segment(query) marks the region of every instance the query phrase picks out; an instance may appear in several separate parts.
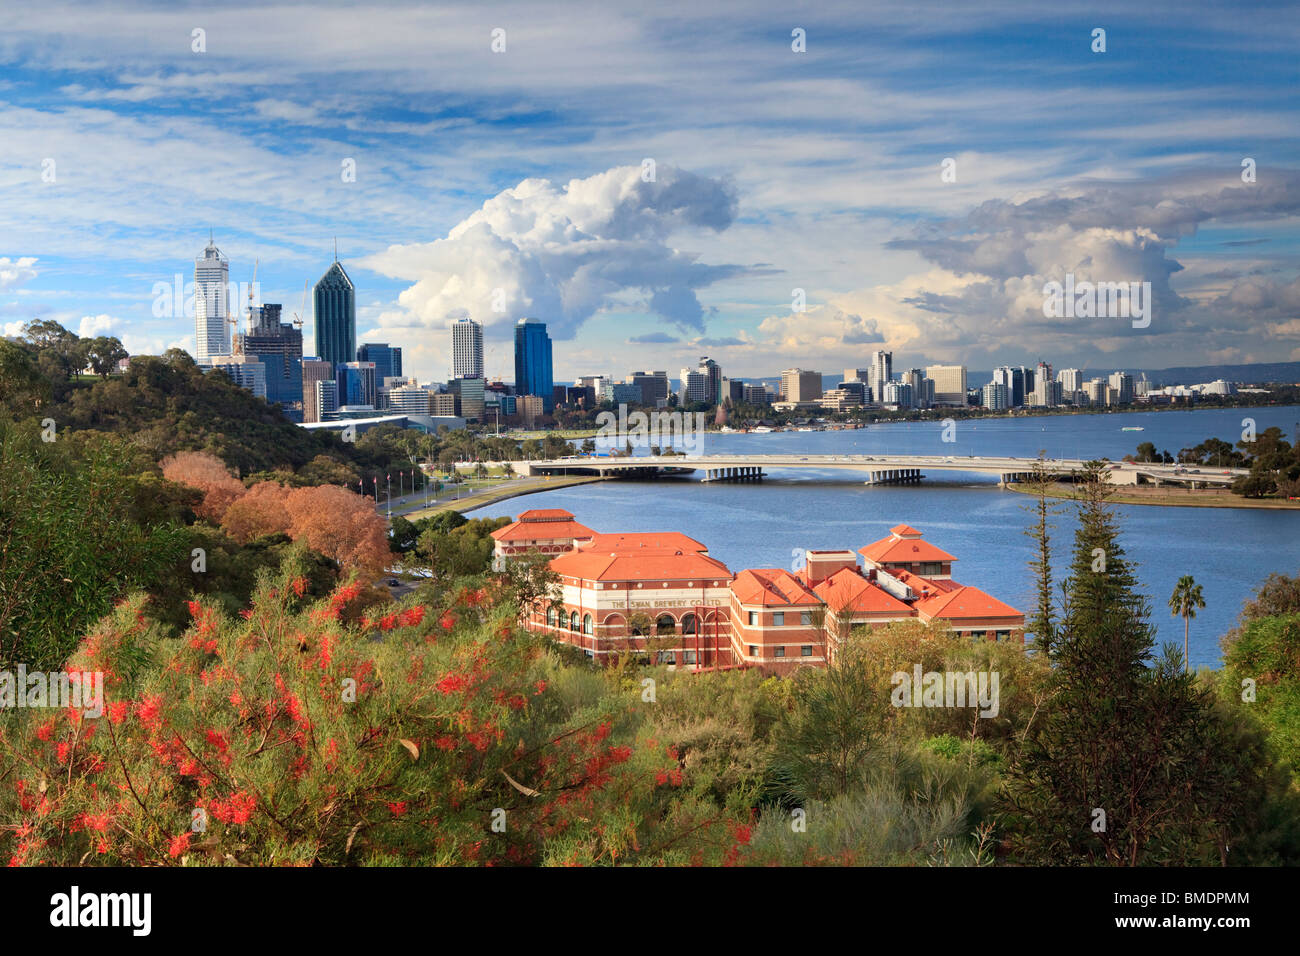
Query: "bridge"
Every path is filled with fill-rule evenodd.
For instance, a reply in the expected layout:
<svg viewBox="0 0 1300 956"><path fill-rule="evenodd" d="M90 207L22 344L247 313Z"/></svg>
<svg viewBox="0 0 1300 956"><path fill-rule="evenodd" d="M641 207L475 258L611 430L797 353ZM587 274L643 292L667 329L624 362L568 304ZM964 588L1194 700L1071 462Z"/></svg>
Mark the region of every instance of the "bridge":
<svg viewBox="0 0 1300 956"><path fill-rule="evenodd" d="M921 481L928 472L978 473L998 476L1000 486L1029 479L1039 459L1006 457L877 455L780 455L738 454L734 455L580 457L511 462L515 471L525 475L570 474L592 474L609 478L646 479L704 472L704 481L757 482L768 476L768 470L854 471L866 475L867 484L901 484ZM1175 484L1193 487L1226 486L1249 470L1155 463L1110 462L1109 477L1115 485ZM1044 459L1042 466L1050 475L1067 478L1081 474L1086 461L1082 459Z"/></svg>

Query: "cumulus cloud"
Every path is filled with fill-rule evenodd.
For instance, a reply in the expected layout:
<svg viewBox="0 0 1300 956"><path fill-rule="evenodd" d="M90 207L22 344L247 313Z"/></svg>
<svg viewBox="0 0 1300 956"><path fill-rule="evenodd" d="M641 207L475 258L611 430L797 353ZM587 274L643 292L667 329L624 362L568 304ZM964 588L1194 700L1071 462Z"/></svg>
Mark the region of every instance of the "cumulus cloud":
<svg viewBox="0 0 1300 956"><path fill-rule="evenodd" d="M546 179L528 179L494 197L435 242L393 246L362 261L361 265L387 276L414 282L397 298L400 305L424 328L439 328L466 314L491 326L505 326L526 315L542 319L555 339L572 338L583 322L602 309L634 303L681 330L703 332L708 312L698 299L698 291L720 281L751 272L748 267L732 264L709 265L670 243L675 234L727 230L737 215L737 197L730 183L659 164L654 182L644 182L641 167L620 167L560 186Z"/></svg>
<svg viewBox="0 0 1300 956"><path fill-rule="evenodd" d="M15 259L7 257L0 257L0 291L6 291L16 287L36 277L38 271L33 267L37 261L37 257L22 257Z"/></svg>
<svg viewBox="0 0 1300 956"><path fill-rule="evenodd" d="M655 332L636 336L629 339L629 344L670 344L680 342L679 338L664 332Z"/></svg>
<svg viewBox="0 0 1300 956"><path fill-rule="evenodd" d="M88 315L81 318L76 334L81 337L96 337L110 334L118 324L120 320L106 314L93 316Z"/></svg>

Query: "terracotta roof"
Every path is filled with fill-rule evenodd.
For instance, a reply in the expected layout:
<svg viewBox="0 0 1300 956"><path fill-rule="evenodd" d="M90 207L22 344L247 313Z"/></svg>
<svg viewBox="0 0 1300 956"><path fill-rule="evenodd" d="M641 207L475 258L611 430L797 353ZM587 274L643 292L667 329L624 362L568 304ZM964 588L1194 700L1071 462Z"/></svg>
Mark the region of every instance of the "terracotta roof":
<svg viewBox="0 0 1300 956"><path fill-rule="evenodd" d="M592 552L622 552L645 554L655 551L707 553L707 547L698 541L678 532L655 532L637 533L594 533L590 542L583 545L583 549Z"/></svg>
<svg viewBox="0 0 1300 956"><path fill-rule="evenodd" d="M847 610L852 613L869 613L874 614L895 613L905 616L912 616L912 608L864 578L856 569L844 568L816 586L813 590L831 611Z"/></svg>
<svg viewBox="0 0 1300 956"><path fill-rule="evenodd" d="M496 541L544 540L573 539L579 541L592 538L596 533L582 524L571 520L566 521L557 520L553 521L518 521L490 533Z"/></svg>
<svg viewBox="0 0 1300 956"><path fill-rule="evenodd" d="M698 551L686 550L649 549L636 552L599 550L588 546L556 557L549 562L549 567L560 575L594 581L687 581L710 586L716 580L722 585L732 577L729 569L721 562Z"/></svg>
<svg viewBox="0 0 1300 956"><path fill-rule="evenodd" d="M731 589L741 603L745 605L774 606L815 606L820 604L820 599L798 579L785 569L746 569L738 574L731 584Z"/></svg>
<svg viewBox="0 0 1300 956"><path fill-rule="evenodd" d="M1023 623L1023 613L977 588L966 586L957 586L950 591L919 600L916 604L917 611L927 619L941 618L955 622L994 617L1019 617Z"/></svg>
<svg viewBox="0 0 1300 956"><path fill-rule="evenodd" d="M895 578L912 587L919 598L928 590L931 595L948 592L963 586L951 579L929 578L903 570L888 571Z"/></svg>
<svg viewBox="0 0 1300 956"><path fill-rule="evenodd" d="M920 538L920 532L905 525L899 525L891 529L891 536L872 543L858 550L864 557L879 564L948 561L955 561L955 557Z"/></svg>
<svg viewBox="0 0 1300 956"><path fill-rule="evenodd" d="M571 520L576 517L565 509L532 509L519 514L518 521L542 521Z"/></svg>

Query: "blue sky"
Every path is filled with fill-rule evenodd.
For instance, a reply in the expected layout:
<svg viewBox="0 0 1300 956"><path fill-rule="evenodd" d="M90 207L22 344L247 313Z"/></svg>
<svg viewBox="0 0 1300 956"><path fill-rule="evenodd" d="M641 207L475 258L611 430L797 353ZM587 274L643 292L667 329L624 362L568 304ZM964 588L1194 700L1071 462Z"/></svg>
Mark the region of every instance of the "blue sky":
<svg viewBox="0 0 1300 956"><path fill-rule="evenodd" d="M684 366L709 353L737 376L773 374L793 365L827 370L864 365L872 348L892 348L896 368L957 360L977 369L1044 359L1064 368L1300 360L1300 89L1296 67L1300 17L1292 5L872 3L558 4L206 5L31 6L0 37L0 328L12 335L30 317L53 317L75 331L116 333L136 353L192 346L192 321L153 314L154 285L191 272L211 228L241 282L257 262L261 298L299 311L304 281L315 282L338 250L359 288L359 339L403 345L409 372L427 380L447 377L450 321L464 313L487 323L488 373L512 375L510 327L521 314L545 319L556 337L557 377ZM1095 280L1152 282L1157 302L1151 327L1137 331L1121 321L1044 319L1041 286L1067 272ZM1242 182L1241 161L1255 159L1256 182ZM956 182L940 179L943 159L955 159ZM805 290L807 311L791 311L793 289ZM1106 52L1092 52L1094 28L1106 30ZM794 29L805 31L806 53L791 50ZM505 51L492 52L493 29L505 30ZM355 160L355 182L340 176L345 160ZM644 181L643 160L654 159L654 182Z"/></svg>

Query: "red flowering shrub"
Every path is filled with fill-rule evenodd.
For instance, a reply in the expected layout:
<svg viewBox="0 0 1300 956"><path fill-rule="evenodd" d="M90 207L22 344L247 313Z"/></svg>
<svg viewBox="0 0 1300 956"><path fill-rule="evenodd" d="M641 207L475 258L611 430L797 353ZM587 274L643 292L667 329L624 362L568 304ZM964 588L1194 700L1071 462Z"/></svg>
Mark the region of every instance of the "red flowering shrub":
<svg viewBox="0 0 1300 956"><path fill-rule="evenodd" d="M249 609L235 617L194 601L189 629L178 639L164 639L140 612L143 598L126 601L87 634L67 667L105 673L104 716L94 720L74 711L21 710L0 726L0 859L15 865L111 865L244 864L252 865L646 863L721 862L734 846L732 819L688 791L675 752L641 737L638 696L614 692L595 707L570 701L554 688L563 669L544 640L514 627L514 607L490 608L480 592L470 591L457 603L474 614L398 606L368 622L352 611L365 594L355 582L312 604L304 603L297 569L287 568L277 580L263 580Z"/></svg>

